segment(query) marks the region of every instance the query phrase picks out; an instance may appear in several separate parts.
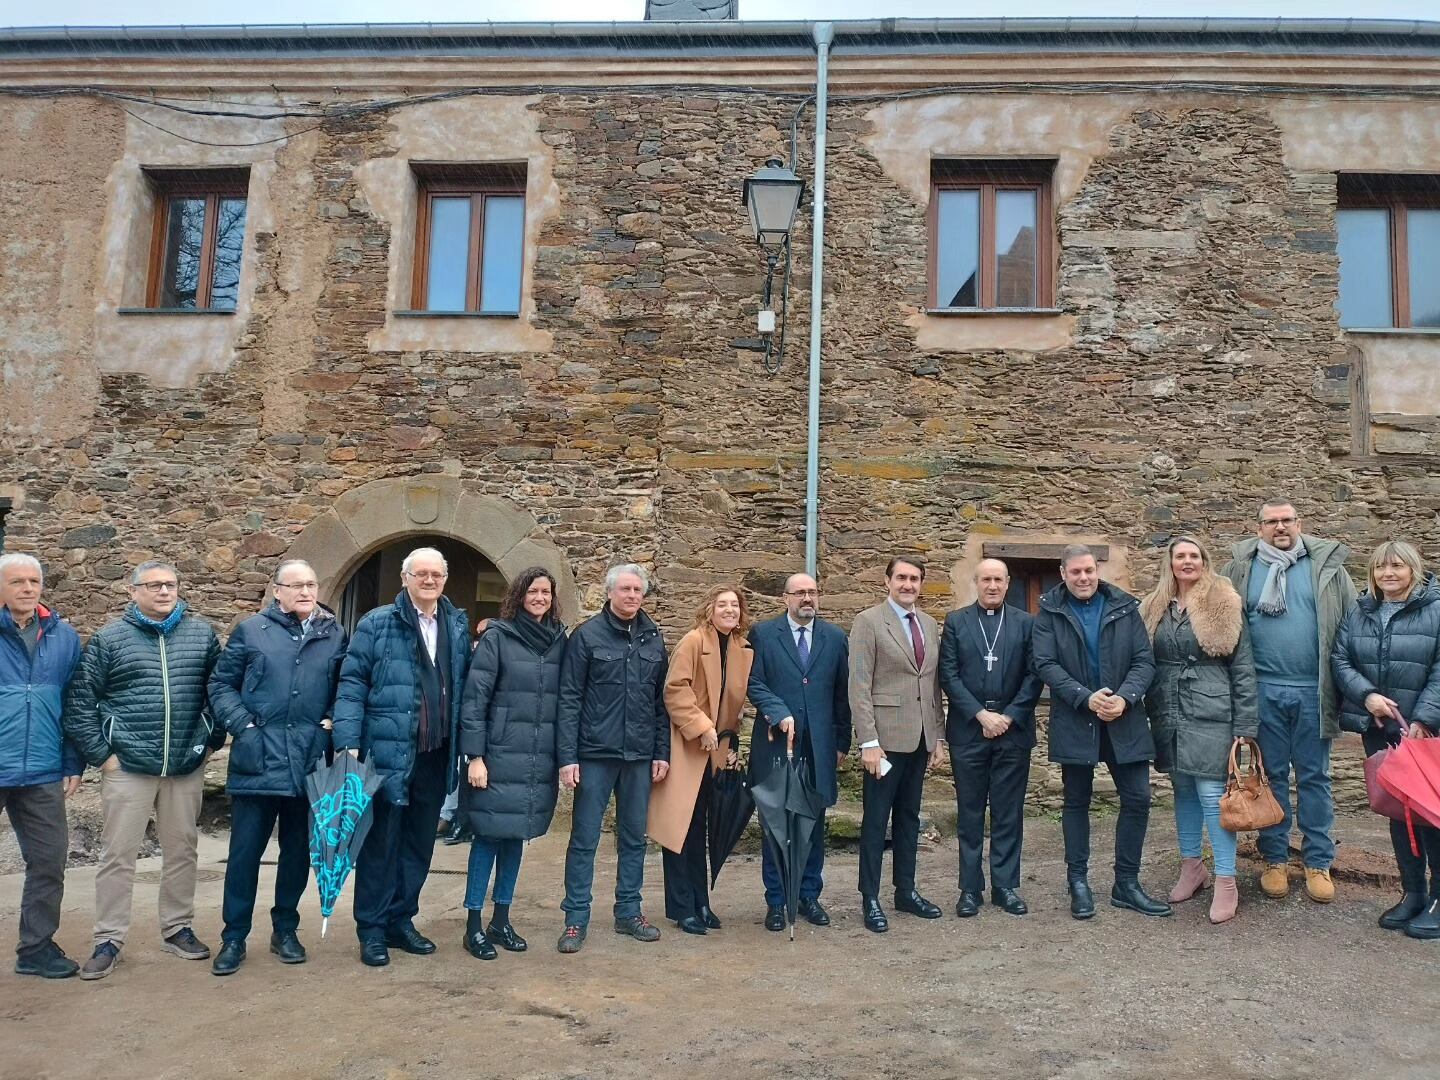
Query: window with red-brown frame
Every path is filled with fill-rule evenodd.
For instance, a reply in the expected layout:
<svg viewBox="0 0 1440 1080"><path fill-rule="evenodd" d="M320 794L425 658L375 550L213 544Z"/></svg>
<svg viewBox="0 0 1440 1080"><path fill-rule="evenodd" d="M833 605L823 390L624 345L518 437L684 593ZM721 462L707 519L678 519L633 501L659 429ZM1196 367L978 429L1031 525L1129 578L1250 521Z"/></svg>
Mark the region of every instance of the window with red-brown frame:
<svg viewBox="0 0 1440 1080"><path fill-rule="evenodd" d="M212 169L145 169L145 173L152 187L155 207L145 307L161 310L188 311L233 311L237 303L246 224L249 171L245 168L220 168Z"/></svg>
<svg viewBox="0 0 1440 1080"><path fill-rule="evenodd" d="M1337 176L1337 230L1340 267L1338 307L1340 326L1350 328L1389 328L1440 327L1440 175L1354 174Z"/></svg>
<svg viewBox="0 0 1440 1080"><path fill-rule="evenodd" d="M1051 182L1055 161L1007 160L935 160L932 164L932 185L929 215L930 254L929 263L931 308L939 310L1028 310L1054 307L1054 233Z"/></svg>
<svg viewBox="0 0 1440 1080"><path fill-rule="evenodd" d="M412 298L413 310L433 313L480 314L517 316L520 312L524 259L526 165L482 165L412 162L419 186Z"/></svg>

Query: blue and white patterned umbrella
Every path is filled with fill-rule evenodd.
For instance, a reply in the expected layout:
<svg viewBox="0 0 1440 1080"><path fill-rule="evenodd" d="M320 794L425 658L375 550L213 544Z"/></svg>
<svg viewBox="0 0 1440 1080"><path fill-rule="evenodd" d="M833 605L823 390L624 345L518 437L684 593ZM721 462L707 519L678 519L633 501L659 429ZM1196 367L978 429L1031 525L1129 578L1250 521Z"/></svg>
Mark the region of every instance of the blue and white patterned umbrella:
<svg viewBox="0 0 1440 1080"><path fill-rule="evenodd" d="M348 752L336 754L333 764L320 766L307 778L306 787L311 806L310 854L321 902L322 939L328 930L328 918L333 912L346 879L354 867L355 861L373 821L372 799L383 781L377 772Z"/></svg>

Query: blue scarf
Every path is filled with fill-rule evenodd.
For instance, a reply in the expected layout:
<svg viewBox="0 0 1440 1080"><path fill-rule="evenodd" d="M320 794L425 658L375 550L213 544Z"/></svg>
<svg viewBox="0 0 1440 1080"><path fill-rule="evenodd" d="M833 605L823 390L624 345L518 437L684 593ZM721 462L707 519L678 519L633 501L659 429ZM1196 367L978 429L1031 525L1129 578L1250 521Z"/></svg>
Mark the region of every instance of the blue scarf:
<svg viewBox="0 0 1440 1080"><path fill-rule="evenodd" d="M129 615L136 622L162 636L168 635L178 624L187 609L184 601L178 601L173 611L162 621L156 621L143 614L136 603L132 602L129 606Z"/></svg>

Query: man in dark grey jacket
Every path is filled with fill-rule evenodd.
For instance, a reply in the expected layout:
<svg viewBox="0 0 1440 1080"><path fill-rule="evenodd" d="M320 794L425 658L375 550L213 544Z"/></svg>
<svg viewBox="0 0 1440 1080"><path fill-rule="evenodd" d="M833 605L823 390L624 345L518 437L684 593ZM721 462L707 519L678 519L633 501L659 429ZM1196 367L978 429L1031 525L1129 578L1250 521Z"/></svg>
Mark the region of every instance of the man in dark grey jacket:
<svg viewBox="0 0 1440 1080"><path fill-rule="evenodd" d="M224 732L208 715L206 685L220 653L219 640L209 622L190 614L178 595L178 571L165 561L140 563L131 577L131 600L122 617L106 625L89 640L67 698L64 730L88 762L101 768L104 831L96 880L95 951L81 968L81 979L100 979L112 973L130 928L135 864L152 812L164 857L158 907L164 949L185 959L206 960L211 952L193 933L198 818L203 794L203 763L224 742Z"/></svg>
<svg viewBox="0 0 1440 1080"><path fill-rule="evenodd" d="M566 857L564 910L567 923L556 947L564 954L580 951L590 918L595 853L607 804L615 794L618 859L614 914L616 932L652 942L661 935L640 910L650 787L668 774L670 721L662 698L668 661L659 627L641 610L650 582L643 568L630 564L613 567L606 576L606 607L571 634L562 662L558 722L558 752L560 783L575 791L571 835Z"/></svg>

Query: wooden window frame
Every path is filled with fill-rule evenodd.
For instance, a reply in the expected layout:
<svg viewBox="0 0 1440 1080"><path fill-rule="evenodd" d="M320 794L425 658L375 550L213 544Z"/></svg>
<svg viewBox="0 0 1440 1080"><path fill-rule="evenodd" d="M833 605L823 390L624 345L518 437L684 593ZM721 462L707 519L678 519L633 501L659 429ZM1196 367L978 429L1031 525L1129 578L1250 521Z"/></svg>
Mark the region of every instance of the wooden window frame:
<svg viewBox="0 0 1440 1080"><path fill-rule="evenodd" d="M1022 541L985 541L982 546L982 558L993 558L1003 560L1011 572L1012 578L1017 574L1025 575L1027 610L1033 614L1038 611L1039 600L1044 590L1041 585L1041 574L1058 570L1061 554L1067 545L1054 543L1038 543ZM1098 564L1109 561L1109 544L1087 543Z"/></svg>
<svg viewBox="0 0 1440 1080"><path fill-rule="evenodd" d="M939 160L932 162L930 202L927 216L929 297L931 310L959 312L988 311L1020 311L1053 309L1055 301L1056 255L1053 191L1054 161L973 161ZM954 307L942 305L938 294L939 214L940 193L948 191L978 191L980 196L980 248L978 304L972 307ZM996 194L1001 191L1031 191L1036 193L1036 274L1034 307L1025 308L998 308L996 302Z"/></svg>
<svg viewBox="0 0 1440 1080"><path fill-rule="evenodd" d="M1337 210L1364 209L1386 209L1389 235L1392 328L1413 329L1411 309L1408 240L1408 209L1440 209L1440 176L1375 175L1371 174L1342 174L1337 179ZM1367 327L1341 327L1347 330L1363 330Z"/></svg>
<svg viewBox="0 0 1440 1080"><path fill-rule="evenodd" d="M524 261L523 224L526 211L526 166L475 166L411 163L419 183L416 222L416 242L412 281L412 309L427 312L428 270L433 201L437 198L470 196L470 235L468 239L465 308L453 311L436 309L436 313L518 315L518 311L483 312L481 308L482 264L484 248L485 200L493 196L520 197L522 201L521 289L523 302Z"/></svg>
<svg viewBox="0 0 1440 1080"><path fill-rule="evenodd" d="M146 307L154 310L210 311L213 297L215 251L218 238L219 202L226 199L242 199L246 201L248 226L248 169L227 169L209 170L145 170L153 187L155 205L147 282ZM160 303L163 293L168 231L173 200L180 198L205 198L204 225L195 309L163 308Z"/></svg>

